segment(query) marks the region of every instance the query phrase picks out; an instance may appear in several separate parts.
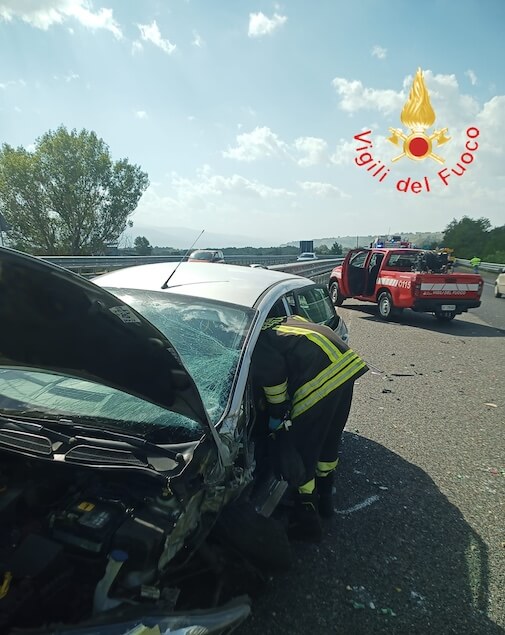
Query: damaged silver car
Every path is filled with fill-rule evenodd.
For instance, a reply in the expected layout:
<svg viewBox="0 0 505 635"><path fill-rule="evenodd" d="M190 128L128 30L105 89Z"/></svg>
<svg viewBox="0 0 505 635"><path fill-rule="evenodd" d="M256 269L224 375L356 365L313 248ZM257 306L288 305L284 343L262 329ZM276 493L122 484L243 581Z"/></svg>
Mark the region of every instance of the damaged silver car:
<svg viewBox="0 0 505 635"><path fill-rule="evenodd" d="M229 633L251 613L248 595L273 570L289 566L291 550L282 525L271 516L287 486L273 479L264 445L264 421L249 378L249 365L256 340L265 317L295 313L332 327L347 340L347 329L333 308L326 289L306 279L286 273L226 265L216 268L198 264L155 264L116 271L91 281L31 256L0 247L0 632L119 635L124 633L209 634Z"/></svg>

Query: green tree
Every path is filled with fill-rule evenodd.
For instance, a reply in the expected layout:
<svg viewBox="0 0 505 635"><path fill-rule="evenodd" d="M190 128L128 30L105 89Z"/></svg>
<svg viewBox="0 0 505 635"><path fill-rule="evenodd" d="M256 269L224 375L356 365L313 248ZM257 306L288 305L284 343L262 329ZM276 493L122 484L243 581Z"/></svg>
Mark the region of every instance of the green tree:
<svg viewBox="0 0 505 635"><path fill-rule="evenodd" d="M448 225L444 231L444 247L454 248L456 257L469 259L476 255L482 259L489 236L490 222L487 218L474 219L464 216L460 221L454 220Z"/></svg>
<svg viewBox="0 0 505 635"><path fill-rule="evenodd" d="M485 251L483 260L488 261L501 263L505 263L505 260L498 260L505 251L505 225L497 227L489 231L485 247Z"/></svg>
<svg viewBox="0 0 505 635"><path fill-rule="evenodd" d="M338 255L342 255L343 251L343 247L340 243L336 242L334 242L330 249L331 254Z"/></svg>
<svg viewBox="0 0 505 635"><path fill-rule="evenodd" d="M148 175L137 166L129 163L127 159L112 160L108 146L92 130L69 131L62 126L55 131L49 131L36 140L35 149L31 152L22 147L14 148L4 143L0 151L0 209L11 228L9 237L12 244L20 249L34 253L57 254L86 254L103 252L106 244L117 240L130 222L129 218L149 184Z"/></svg>
<svg viewBox="0 0 505 635"><path fill-rule="evenodd" d="M315 248L315 253L319 255L328 255L330 254L330 250L326 244L323 244L318 247Z"/></svg>
<svg viewBox="0 0 505 635"><path fill-rule="evenodd" d="M147 256L145 255L151 255L153 249L148 239L144 236L137 236L134 241L135 252L139 255Z"/></svg>

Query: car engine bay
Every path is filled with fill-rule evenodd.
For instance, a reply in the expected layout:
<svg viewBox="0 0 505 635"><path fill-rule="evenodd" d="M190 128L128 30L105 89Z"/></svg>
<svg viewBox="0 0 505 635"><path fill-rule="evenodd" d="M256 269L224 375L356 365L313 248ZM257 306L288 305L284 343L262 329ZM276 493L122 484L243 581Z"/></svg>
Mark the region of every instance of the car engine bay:
<svg viewBox="0 0 505 635"><path fill-rule="evenodd" d="M191 503L185 508L165 485L154 479L123 471L93 470L49 462L26 459L2 452L0 462L0 632L8 632L12 628L31 629L54 623L77 623L121 604L139 605L154 605L161 602L173 609L177 598L176 588L167 585L167 577L160 574L162 560L166 562L182 548L187 531L179 529Z"/></svg>

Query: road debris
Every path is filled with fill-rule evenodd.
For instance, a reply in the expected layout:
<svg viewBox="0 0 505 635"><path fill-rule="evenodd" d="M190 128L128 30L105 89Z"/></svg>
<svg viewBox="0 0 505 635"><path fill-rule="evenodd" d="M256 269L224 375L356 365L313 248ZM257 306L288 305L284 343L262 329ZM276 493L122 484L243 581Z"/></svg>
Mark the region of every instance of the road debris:
<svg viewBox="0 0 505 635"><path fill-rule="evenodd" d="M382 608L380 609L380 613L394 617L398 616L397 615L391 608L387 607L388 608Z"/></svg>

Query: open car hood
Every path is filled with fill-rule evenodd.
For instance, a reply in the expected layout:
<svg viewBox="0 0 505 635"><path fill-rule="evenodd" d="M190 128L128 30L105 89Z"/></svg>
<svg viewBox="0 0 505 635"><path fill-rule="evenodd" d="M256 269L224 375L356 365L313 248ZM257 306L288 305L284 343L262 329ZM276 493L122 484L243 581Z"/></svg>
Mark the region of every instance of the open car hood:
<svg viewBox="0 0 505 635"><path fill-rule="evenodd" d="M209 427L210 422L195 384L169 340L154 326L136 311L108 292L78 275L39 259L8 248L0 248L0 367L11 366L52 370L104 384L152 402L168 410L181 414Z"/></svg>

